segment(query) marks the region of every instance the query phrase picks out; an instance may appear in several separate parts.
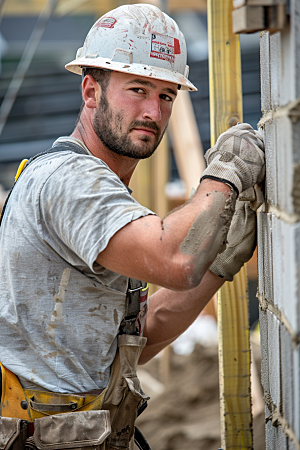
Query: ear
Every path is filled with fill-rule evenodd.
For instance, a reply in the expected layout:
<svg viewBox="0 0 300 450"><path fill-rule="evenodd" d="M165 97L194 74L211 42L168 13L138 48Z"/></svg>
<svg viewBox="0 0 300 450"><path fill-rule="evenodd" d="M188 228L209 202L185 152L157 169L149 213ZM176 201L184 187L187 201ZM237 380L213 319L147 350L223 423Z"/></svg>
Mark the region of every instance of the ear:
<svg viewBox="0 0 300 450"><path fill-rule="evenodd" d="M86 75L82 83L82 96L84 101L87 108L96 108L98 105L101 94L101 88L99 84L95 81L91 75Z"/></svg>

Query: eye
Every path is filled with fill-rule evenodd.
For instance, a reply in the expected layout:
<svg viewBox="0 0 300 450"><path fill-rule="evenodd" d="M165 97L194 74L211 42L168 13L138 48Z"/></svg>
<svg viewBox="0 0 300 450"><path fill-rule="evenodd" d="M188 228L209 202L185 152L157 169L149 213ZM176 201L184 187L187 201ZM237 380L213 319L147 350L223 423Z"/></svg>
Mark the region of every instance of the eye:
<svg viewBox="0 0 300 450"><path fill-rule="evenodd" d="M139 87L135 87L137 88L133 88L129 89L139 94L142 94L146 92L141 88Z"/></svg>
<svg viewBox="0 0 300 450"><path fill-rule="evenodd" d="M172 102L173 100L173 98L166 94L162 94L161 93L160 98L169 102Z"/></svg>

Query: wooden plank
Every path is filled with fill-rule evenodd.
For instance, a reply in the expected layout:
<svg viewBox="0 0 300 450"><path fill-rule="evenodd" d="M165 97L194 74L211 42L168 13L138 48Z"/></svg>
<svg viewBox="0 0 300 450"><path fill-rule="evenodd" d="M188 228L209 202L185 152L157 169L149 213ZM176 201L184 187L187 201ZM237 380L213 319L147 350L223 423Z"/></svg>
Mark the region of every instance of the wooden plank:
<svg viewBox="0 0 300 450"><path fill-rule="evenodd" d="M78 14L92 14L99 17L120 4L117 0L95 0L60 0L58 5L53 15ZM11 16L26 16L39 15L45 4L45 0L26 0L26 2L23 0L6 0L1 11L2 15Z"/></svg>
<svg viewBox="0 0 300 450"><path fill-rule="evenodd" d="M144 1L139 1L135 0L129 1L124 0L121 2L117 0L73 0L60 0L57 8L55 14L60 15L69 14L93 14L98 17L115 8L121 4L132 3L145 3ZM38 15L46 2L43 0L22 0L6 0L3 5L2 14L7 15L23 16ZM185 9L193 9L193 10L205 13L207 9L207 0L167 0L166 5L166 10L170 13L176 12ZM159 1L156 2L148 0L146 3L153 3L160 7Z"/></svg>
<svg viewBox="0 0 300 450"><path fill-rule="evenodd" d="M151 158L151 208L162 218L167 214L168 210L168 203L167 198L165 194L165 186L168 181L169 171L169 160L168 143L167 134L165 134L158 148L155 152Z"/></svg>
<svg viewBox="0 0 300 450"><path fill-rule="evenodd" d="M240 50L239 37L232 34L231 1L209 0L208 5L209 56L209 75L210 107L211 145L213 146L218 136L229 128L231 121L242 121L242 96Z"/></svg>
<svg viewBox="0 0 300 450"><path fill-rule="evenodd" d="M265 29L265 14L263 6L250 6L246 5L241 7L233 11L233 33L246 33L259 31Z"/></svg>
<svg viewBox="0 0 300 450"><path fill-rule="evenodd" d="M134 173L130 182L130 187L133 191L132 196L142 205L147 207L151 209L151 203L150 180L150 173L151 171L150 166L151 162L148 158L140 161Z"/></svg>
<svg viewBox="0 0 300 450"><path fill-rule="evenodd" d="M167 0L167 6L166 11L171 12L169 13L175 12L186 9L192 9L195 11L201 12L205 13L207 10L207 1L205 0Z"/></svg>
<svg viewBox="0 0 300 450"><path fill-rule="evenodd" d="M226 282L219 292L218 297L219 355L220 400L221 406L221 443L224 450L253 449L250 379L250 353L247 284L247 270L245 265L231 283ZM238 121L242 122L242 104L241 69L239 37L232 33L232 0L208 0L209 68L211 129L211 145L213 146L218 136Z"/></svg>
<svg viewBox="0 0 300 450"><path fill-rule="evenodd" d="M221 445L224 450L239 449L253 449L250 383L250 364L251 360L249 338L248 311L247 286L247 270L245 265L237 276L234 277L234 281L230 283L225 283L218 295L219 352L220 390L221 422Z"/></svg>
<svg viewBox="0 0 300 450"><path fill-rule="evenodd" d="M179 91L178 95L173 107L173 110L169 125L171 141L173 146L174 154L180 178L185 182L187 189L187 197L188 199L192 188L196 188L198 186L201 174L206 166L204 161L202 144L189 94L187 91Z"/></svg>

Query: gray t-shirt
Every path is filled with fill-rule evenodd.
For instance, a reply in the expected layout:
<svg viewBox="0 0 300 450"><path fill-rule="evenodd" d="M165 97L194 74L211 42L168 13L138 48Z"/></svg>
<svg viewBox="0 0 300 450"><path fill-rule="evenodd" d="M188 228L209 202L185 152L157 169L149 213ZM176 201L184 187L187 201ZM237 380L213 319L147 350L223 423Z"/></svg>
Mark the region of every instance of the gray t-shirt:
<svg viewBox="0 0 300 450"><path fill-rule="evenodd" d="M116 338L125 310L125 302L128 278L106 269L94 262L98 254L105 249L111 237L124 226L134 220L153 213L133 199L125 186L103 161L90 155L78 155L69 150L39 157L28 166L16 184L5 211L0 232L0 362L15 374L45 389L62 393L74 393L104 388L107 384L117 345Z"/></svg>

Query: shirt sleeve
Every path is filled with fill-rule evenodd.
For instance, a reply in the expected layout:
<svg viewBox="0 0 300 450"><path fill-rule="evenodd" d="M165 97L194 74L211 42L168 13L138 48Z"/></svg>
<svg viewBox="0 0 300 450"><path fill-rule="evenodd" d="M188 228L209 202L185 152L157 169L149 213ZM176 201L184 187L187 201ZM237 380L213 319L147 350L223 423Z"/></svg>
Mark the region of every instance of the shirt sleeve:
<svg viewBox="0 0 300 450"><path fill-rule="evenodd" d="M97 257L107 246L109 241L114 234L128 223L141 217L154 213L147 208L142 206L131 196L126 187L117 176L104 162L94 157L82 155L72 155L64 158L64 162L46 179L39 194L39 216L40 232L43 239L70 264L80 266L82 260L93 272L97 272L94 263Z"/></svg>

